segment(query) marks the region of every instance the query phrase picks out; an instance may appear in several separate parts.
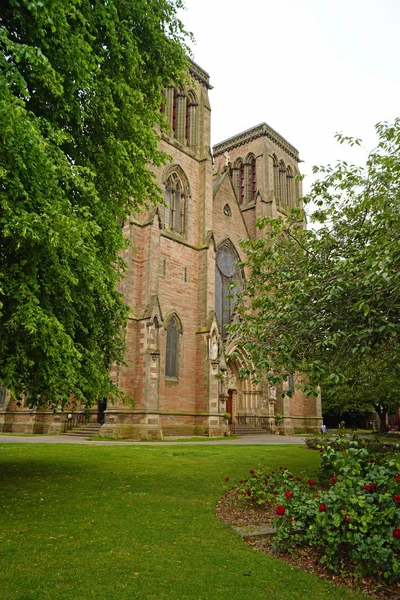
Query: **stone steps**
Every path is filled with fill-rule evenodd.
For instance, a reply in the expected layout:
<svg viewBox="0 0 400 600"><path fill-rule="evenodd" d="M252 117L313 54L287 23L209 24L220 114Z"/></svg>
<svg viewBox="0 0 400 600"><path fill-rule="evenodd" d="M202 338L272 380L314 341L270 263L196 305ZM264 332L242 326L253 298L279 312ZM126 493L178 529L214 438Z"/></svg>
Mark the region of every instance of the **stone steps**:
<svg viewBox="0 0 400 600"><path fill-rule="evenodd" d="M100 423L88 423L83 425L67 431L62 435L86 437L98 436L100 431L101 425Z"/></svg>
<svg viewBox="0 0 400 600"><path fill-rule="evenodd" d="M229 426L232 434L237 435L259 435L266 434L270 433L270 432L264 429L259 428L259 427L248 425L240 425L232 424Z"/></svg>

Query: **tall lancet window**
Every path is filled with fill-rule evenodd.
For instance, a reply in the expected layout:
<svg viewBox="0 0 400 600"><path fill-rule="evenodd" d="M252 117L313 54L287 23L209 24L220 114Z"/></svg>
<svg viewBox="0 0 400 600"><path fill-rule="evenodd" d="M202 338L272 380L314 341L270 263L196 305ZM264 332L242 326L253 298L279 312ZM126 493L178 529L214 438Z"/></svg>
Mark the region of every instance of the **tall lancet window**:
<svg viewBox="0 0 400 600"><path fill-rule="evenodd" d="M164 199L165 201L165 226L171 230L181 234L185 234L186 198L183 183L177 173L173 172L168 178L166 182Z"/></svg>
<svg viewBox="0 0 400 600"><path fill-rule="evenodd" d="M251 162L250 164L251 182L251 199L253 202L256 198L257 190L257 183L256 162L256 158L254 157Z"/></svg>
<svg viewBox="0 0 400 600"><path fill-rule="evenodd" d="M165 377L178 378L179 341L180 329L178 319L173 314L168 322L166 333L166 346L165 369Z"/></svg>

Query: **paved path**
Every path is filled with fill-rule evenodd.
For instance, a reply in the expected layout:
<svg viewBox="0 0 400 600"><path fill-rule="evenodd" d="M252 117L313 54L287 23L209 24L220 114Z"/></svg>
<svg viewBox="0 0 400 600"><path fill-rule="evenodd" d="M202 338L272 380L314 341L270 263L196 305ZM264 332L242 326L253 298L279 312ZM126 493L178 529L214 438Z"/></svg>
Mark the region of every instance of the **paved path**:
<svg viewBox="0 0 400 600"><path fill-rule="evenodd" d="M237 439L232 439L209 441L177 442L176 440L181 438L167 437L164 442L158 442L154 441L150 442L106 441L91 441L84 437L79 436L57 435L53 435L35 436L29 437L13 435L0 435L0 443L49 444L77 444L97 446L119 446L142 445L160 445L164 446L181 444L188 445L269 445L295 444L300 445L304 444L304 438L300 437L264 434L260 435L253 435L243 436Z"/></svg>

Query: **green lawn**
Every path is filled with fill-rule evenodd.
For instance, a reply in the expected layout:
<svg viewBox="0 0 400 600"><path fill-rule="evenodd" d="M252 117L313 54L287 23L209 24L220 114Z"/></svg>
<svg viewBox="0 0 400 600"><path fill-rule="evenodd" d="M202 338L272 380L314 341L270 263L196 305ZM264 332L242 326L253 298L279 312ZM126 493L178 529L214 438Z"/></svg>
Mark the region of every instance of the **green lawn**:
<svg viewBox="0 0 400 600"><path fill-rule="evenodd" d="M206 437L201 437L177 438L173 440L167 438L164 440L158 440L157 443L166 442L170 443L173 442L212 442L210 443L220 440L226 441L230 440L239 439L239 436L210 437ZM109 441L114 442L117 444L123 442L134 442L140 444L142 440L138 441L133 439L126 438L120 439L106 437L96 436L92 436L88 438L91 441ZM147 440L143 440L144 442L148 442Z"/></svg>
<svg viewBox="0 0 400 600"><path fill-rule="evenodd" d="M321 599L361 599L361 594L334 587L312 576L253 550L243 542L231 528L218 521L214 513L215 504L224 490L224 477L236 480L261 465L269 469L282 465L298 473L306 470L310 477L316 477L319 453L306 450L299 446L105 446L0 444L0 600L131 600L212 600Z"/></svg>

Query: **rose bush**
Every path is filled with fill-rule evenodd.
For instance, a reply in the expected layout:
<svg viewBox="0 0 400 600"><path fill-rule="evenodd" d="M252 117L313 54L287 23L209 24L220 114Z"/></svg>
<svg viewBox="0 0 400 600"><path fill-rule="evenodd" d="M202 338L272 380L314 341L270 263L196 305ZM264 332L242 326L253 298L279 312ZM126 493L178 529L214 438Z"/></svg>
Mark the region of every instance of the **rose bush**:
<svg viewBox="0 0 400 600"><path fill-rule="evenodd" d="M274 545L277 550L287 549L298 544L305 544L318 547L321 552L321 562L334 572L338 572L345 565L350 563L356 574L369 575L388 580L395 580L400 577L400 538L398 534L400 523L400 512L397 499L400 492L400 466L394 458L373 457L365 447L356 441L351 441L346 450L340 451L328 445L321 456L322 472L329 481L329 488L320 490L305 502L299 496L302 506L295 506L297 494L293 493L294 502L288 507L282 519L277 520L277 534ZM301 534L292 535L292 530L303 529ZM276 501L281 502L279 494ZM289 518L295 516L294 521Z"/></svg>
<svg viewBox="0 0 400 600"><path fill-rule="evenodd" d="M320 548L321 563L334 572L340 572L342 568L349 567L357 575L372 575L378 579L393 581L400 578L400 461L396 461L396 454L389 457L383 453L372 455L365 445L353 439L341 449L328 443L321 454L321 473L327 485L319 489L313 480L296 478L284 467L268 473L252 469L248 479L241 482L239 488L247 501L263 504L270 501L276 504L276 534L273 547L276 552L289 551L299 544Z"/></svg>

